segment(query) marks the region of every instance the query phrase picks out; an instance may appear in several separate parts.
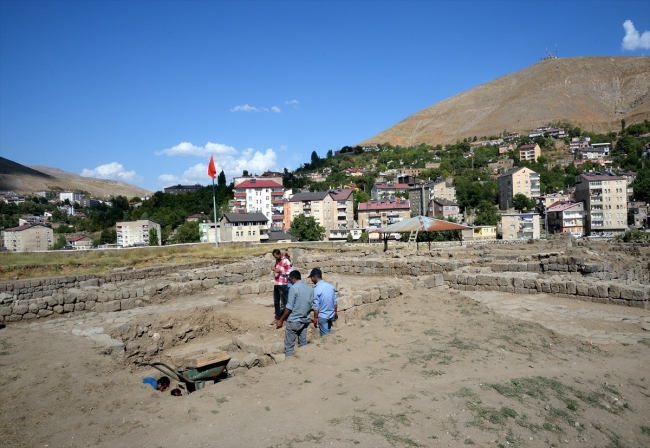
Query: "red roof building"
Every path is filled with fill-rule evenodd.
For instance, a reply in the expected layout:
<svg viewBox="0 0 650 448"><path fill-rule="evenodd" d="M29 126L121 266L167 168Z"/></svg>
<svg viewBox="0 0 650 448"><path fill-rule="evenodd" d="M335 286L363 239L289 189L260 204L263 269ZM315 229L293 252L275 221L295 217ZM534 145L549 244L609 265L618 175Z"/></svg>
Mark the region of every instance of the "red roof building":
<svg viewBox="0 0 650 448"><path fill-rule="evenodd" d="M285 190L283 185L273 180L255 178L251 178L237 184L234 190L234 205L233 212L238 213L263 213L272 224L272 228L283 228L285 219L284 212L284 196Z"/></svg>

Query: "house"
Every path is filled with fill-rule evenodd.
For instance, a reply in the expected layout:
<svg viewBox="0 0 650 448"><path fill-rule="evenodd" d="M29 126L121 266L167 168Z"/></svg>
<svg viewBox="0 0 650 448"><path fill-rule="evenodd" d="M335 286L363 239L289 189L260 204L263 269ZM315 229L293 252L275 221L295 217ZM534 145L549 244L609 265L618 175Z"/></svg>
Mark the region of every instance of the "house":
<svg viewBox="0 0 650 448"><path fill-rule="evenodd" d="M414 187L412 186L423 184L426 182L425 180L415 176L407 175L401 175L397 177L397 183L400 184L406 184L410 186L408 187Z"/></svg>
<svg viewBox="0 0 650 448"><path fill-rule="evenodd" d="M199 225L200 241L203 243L210 243L215 244L215 225L213 222L205 221L199 221ZM216 226L217 228L217 233L219 230L219 222Z"/></svg>
<svg viewBox="0 0 650 448"><path fill-rule="evenodd" d="M375 201L358 204L358 218L359 228L371 231L402 221L411 217L409 200L398 198L391 202ZM378 234L371 234L372 237L378 238Z"/></svg>
<svg viewBox="0 0 650 448"><path fill-rule="evenodd" d="M161 236L162 234L160 224L154 222L149 220L139 220L135 221L116 222L117 245L123 247L144 246L148 246L150 235L155 231L157 238L157 245L161 246L162 242Z"/></svg>
<svg viewBox="0 0 650 448"><path fill-rule="evenodd" d="M547 133L552 137L557 139L558 138L563 138L567 136L566 131L562 128L551 128L546 131L546 133Z"/></svg>
<svg viewBox="0 0 650 448"><path fill-rule="evenodd" d="M501 220L499 225L501 237L505 240L524 239L539 239L540 235L540 215L536 213L524 213L505 213L501 215Z"/></svg>
<svg viewBox="0 0 650 448"><path fill-rule="evenodd" d="M568 201L559 201L555 203L547 209L548 233L569 233L577 237L581 237L584 233L584 216L585 214L583 202L572 202Z"/></svg>
<svg viewBox="0 0 650 448"><path fill-rule="evenodd" d="M19 226L21 226L27 224L33 225L38 224L46 224L48 219L44 216L30 215L24 215L19 218Z"/></svg>
<svg viewBox="0 0 650 448"><path fill-rule="evenodd" d="M540 210L546 210L555 203L560 202L569 201L570 196L561 192L557 192L559 193L554 193L550 194L537 196L533 197L537 205Z"/></svg>
<svg viewBox="0 0 650 448"><path fill-rule="evenodd" d="M430 202L428 211L427 216L431 217L440 218L452 218L457 219L460 213L459 206L457 203L443 199L435 199Z"/></svg>
<svg viewBox="0 0 650 448"><path fill-rule="evenodd" d="M637 229L642 229L648 227L648 206L645 202L641 201L633 202L628 204L628 225L633 227Z"/></svg>
<svg viewBox="0 0 650 448"><path fill-rule="evenodd" d="M83 195L81 193L68 191L64 191L59 193L59 200L63 202L67 200L71 203L78 202L82 199Z"/></svg>
<svg viewBox="0 0 650 448"><path fill-rule="evenodd" d="M87 250L92 248L92 238L86 235L79 235L68 239L68 243L72 246L73 249L78 250Z"/></svg>
<svg viewBox="0 0 650 448"><path fill-rule="evenodd" d="M505 142L509 142L513 140L517 139L521 136L520 135L519 133L512 133L508 135L503 137L503 141Z"/></svg>
<svg viewBox="0 0 650 448"><path fill-rule="evenodd" d="M491 163L488 164L488 168L495 171L504 170L508 170L514 167L514 160L510 159L500 159L495 162Z"/></svg>
<svg viewBox="0 0 650 448"><path fill-rule="evenodd" d="M574 153L574 159L584 161L589 160L593 162L597 162L604 161L609 155L609 148L605 146L597 146L594 145L590 146L582 147L576 149Z"/></svg>
<svg viewBox="0 0 650 448"><path fill-rule="evenodd" d="M519 151L519 159L522 161L528 161L535 162L541 155L541 149L539 145L535 143L527 144L520 146Z"/></svg>
<svg viewBox="0 0 650 448"><path fill-rule="evenodd" d="M175 195L184 194L196 191L204 188L201 184L189 185L183 185L179 184L177 185L164 188L164 193L172 194Z"/></svg>
<svg viewBox="0 0 650 448"><path fill-rule="evenodd" d="M4 238L4 246L8 251L19 252L23 252L44 251L48 249L53 245L54 238L53 229L42 225L36 225L26 224L18 227L5 229L3 234Z"/></svg>
<svg viewBox="0 0 650 448"><path fill-rule="evenodd" d="M627 230L628 215L627 206L627 181L625 177L606 172L586 172L576 176L575 201L583 201L585 205L585 235L609 235Z"/></svg>
<svg viewBox="0 0 650 448"><path fill-rule="evenodd" d="M261 213L266 216L272 229L281 229L285 226L284 203L284 199L285 189L282 184L282 180L275 178L236 178L234 191L235 205L232 211L236 213Z"/></svg>
<svg viewBox="0 0 650 448"><path fill-rule="evenodd" d="M249 242L266 242L269 238L269 219L263 214L258 211L253 213L225 213L220 221L219 236L220 242L230 242L234 243Z"/></svg>
<svg viewBox="0 0 650 448"><path fill-rule="evenodd" d="M203 213L199 213L190 216L186 218L186 222L201 222L208 221L209 217Z"/></svg>
<svg viewBox="0 0 650 448"><path fill-rule="evenodd" d="M467 240L471 241L476 240L495 240L497 237L497 226L476 226L465 229L461 231L463 240Z"/></svg>
<svg viewBox="0 0 650 448"><path fill-rule="evenodd" d="M402 184L390 182L376 182L373 186L371 192L371 199L376 200L386 199L392 196L393 197L397 194L404 193L408 192L410 188L408 184Z"/></svg>
<svg viewBox="0 0 650 448"><path fill-rule="evenodd" d="M286 232L282 231L270 231L269 236L268 243L275 244L282 244L287 243L298 242L299 240L298 238Z"/></svg>
<svg viewBox="0 0 650 448"><path fill-rule="evenodd" d="M512 199L517 194L522 194L530 198L540 195L540 178L539 174L526 167L519 167L508 172L502 175L497 178L498 189L499 207L502 211L512 207Z"/></svg>
<svg viewBox="0 0 650 448"><path fill-rule="evenodd" d="M580 137L573 137L570 142L569 145L569 152L574 155L576 151L585 148L589 146L590 141L590 137L578 138Z"/></svg>

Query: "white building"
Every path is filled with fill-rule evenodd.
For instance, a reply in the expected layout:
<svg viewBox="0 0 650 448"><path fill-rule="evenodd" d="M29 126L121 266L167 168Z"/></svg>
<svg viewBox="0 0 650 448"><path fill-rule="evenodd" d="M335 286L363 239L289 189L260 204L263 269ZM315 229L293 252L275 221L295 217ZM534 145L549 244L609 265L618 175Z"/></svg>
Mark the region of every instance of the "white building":
<svg viewBox="0 0 650 448"><path fill-rule="evenodd" d="M118 246L124 247L139 246L149 246L149 233L151 229L155 229L157 233L158 245L162 245L161 234L161 226L153 221L147 220L137 220L139 221L117 222L116 224L117 242Z"/></svg>
<svg viewBox="0 0 650 448"><path fill-rule="evenodd" d="M251 178L235 184L234 195L235 206L232 212L239 213L261 213L265 215L271 224L270 228L282 228L284 225L284 194L285 190L282 184L274 180L259 178Z"/></svg>
<svg viewBox="0 0 650 448"><path fill-rule="evenodd" d="M500 223L502 239L506 240L521 239L539 239L540 235L540 215L536 213L502 213Z"/></svg>
<svg viewBox="0 0 650 448"><path fill-rule="evenodd" d="M83 196L81 193L75 192L66 191L64 192L60 192L59 194L59 198L61 201L65 201L67 199L71 203L77 202L81 200Z"/></svg>

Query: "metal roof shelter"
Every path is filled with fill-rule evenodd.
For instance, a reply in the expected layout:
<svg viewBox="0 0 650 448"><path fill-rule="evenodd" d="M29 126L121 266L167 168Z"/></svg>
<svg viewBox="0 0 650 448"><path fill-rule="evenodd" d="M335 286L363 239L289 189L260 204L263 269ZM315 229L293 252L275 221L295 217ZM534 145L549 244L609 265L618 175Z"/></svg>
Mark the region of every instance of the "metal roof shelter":
<svg viewBox="0 0 650 448"><path fill-rule="evenodd" d="M375 230L369 233L379 233L384 235L384 251L387 250L388 235L391 233L410 233L409 243L416 242L417 246L417 234L420 232L436 232L454 230L461 230L471 228L466 226L451 222L420 215L388 226L380 229Z"/></svg>

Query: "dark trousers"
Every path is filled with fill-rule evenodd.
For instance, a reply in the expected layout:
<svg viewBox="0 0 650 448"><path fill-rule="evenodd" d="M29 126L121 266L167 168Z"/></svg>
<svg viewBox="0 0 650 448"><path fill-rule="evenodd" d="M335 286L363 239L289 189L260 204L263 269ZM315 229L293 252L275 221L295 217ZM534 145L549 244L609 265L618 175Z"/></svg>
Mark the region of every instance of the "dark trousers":
<svg viewBox="0 0 650 448"><path fill-rule="evenodd" d="M274 300L275 316L275 320L279 320L282 316L286 307L287 302L288 298L288 285L274 285Z"/></svg>

